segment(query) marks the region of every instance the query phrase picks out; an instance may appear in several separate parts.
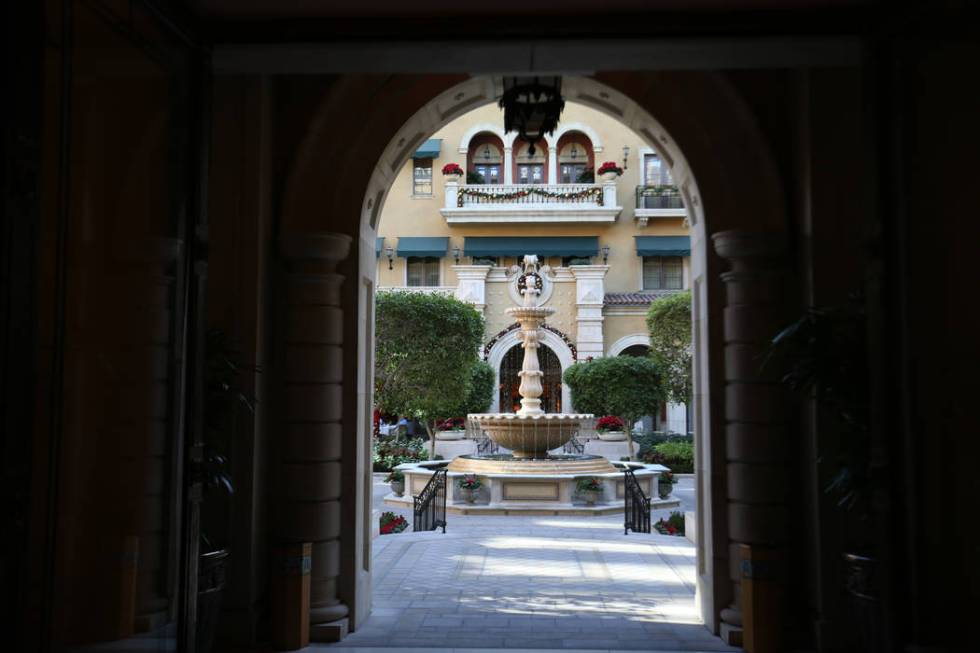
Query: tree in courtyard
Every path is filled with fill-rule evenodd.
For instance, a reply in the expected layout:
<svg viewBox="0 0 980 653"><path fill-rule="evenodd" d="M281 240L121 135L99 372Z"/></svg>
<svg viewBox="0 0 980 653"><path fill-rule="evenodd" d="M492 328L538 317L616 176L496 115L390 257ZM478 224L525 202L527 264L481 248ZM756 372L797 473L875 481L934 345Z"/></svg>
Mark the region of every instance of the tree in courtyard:
<svg viewBox="0 0 980 653"><path fill-rule="evenodd" d="M689 290L654 300L649 309L646 319L650 337L650 357L660 368L664 376L664 384L666 399L676 404L689 404L692 396L692 333L691 294Z"/></svg>
<svg viewBox="0 0 980 653"><path fill-rule="evenodd" d="M456 299L436 294L405 292L380 292L376 299L376 377L375 391L376 405L384 413L414 417L424 424L430 439L430 458L435 456L434 430L436 422L460 415L468 406L484 330L483 318L473 307Z"/></svg>
<svg viewBox="0 0 980 653"><path fill-rule="evenodd" d="M632 458L633 446L632 425L645 415L656 413L665 397L661 373L657 364L652 359L628 356L602 358L574 364L565 371L563 379L570 389L572 402L576 410L597 415L615 415L623 421L627 437L629 458Z"/></svg>
<svg viewBox="0 0 980 653"><path fill-rule="evenodd" d="M482 413L487 411L492 403L493 393L495 387L496 377L494 369L490 364L484 361L479 361L472 367L470 391L467 396L465 404L459 414L463 416L470 413Z"/></svg>

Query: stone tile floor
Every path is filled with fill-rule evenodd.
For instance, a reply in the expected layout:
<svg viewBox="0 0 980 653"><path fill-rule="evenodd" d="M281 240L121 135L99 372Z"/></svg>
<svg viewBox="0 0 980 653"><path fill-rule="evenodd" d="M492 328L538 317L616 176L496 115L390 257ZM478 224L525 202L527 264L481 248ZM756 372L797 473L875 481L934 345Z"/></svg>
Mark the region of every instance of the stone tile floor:
<svg viewBox="0 0 980 653"><path fill-rule="evenodd" d="M340 643L314 647L392 653L395 648L410 650L508 651L573 650L590 651L737 651L709 633L700 622L695 603L695 550L687 539L658 535L623 534L621 514L602 517L479 517L449 515L447 532L405 533L378 537L374 542L373 571L374 610L365 624ZM693 485L688 479L675 488L684 509L692 509ZM376 478L376 506L388 489ZM654 512L654 521L669 511Z"/></svg>

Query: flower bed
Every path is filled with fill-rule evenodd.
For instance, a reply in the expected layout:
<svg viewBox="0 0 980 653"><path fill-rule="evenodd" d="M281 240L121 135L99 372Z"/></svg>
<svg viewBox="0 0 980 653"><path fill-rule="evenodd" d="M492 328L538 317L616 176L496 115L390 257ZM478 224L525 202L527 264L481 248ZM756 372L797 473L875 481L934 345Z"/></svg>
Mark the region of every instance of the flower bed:
<svg viewBox="0 0 980 653"><path fill-rule="evenodd" d="M403 531L408 527L408 523L405 518L390 511L386 511L381 514L380 519L380 535L399 533Z"/></svg>
<svg viewBox="0 0 980 653"><path fill-rule="evenodd" d="M654 524L654 528L660 533L665 535L682 536L685 534L685 524L684 515L680 512L676 511L672 511L670 515L666 520L662 518Z"/></svg>

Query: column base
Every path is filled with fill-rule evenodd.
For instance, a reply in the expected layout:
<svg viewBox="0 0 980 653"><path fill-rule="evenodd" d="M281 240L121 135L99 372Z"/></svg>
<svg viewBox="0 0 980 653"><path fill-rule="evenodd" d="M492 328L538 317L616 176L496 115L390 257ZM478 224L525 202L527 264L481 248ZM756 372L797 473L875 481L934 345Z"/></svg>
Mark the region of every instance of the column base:
<svg viewBox="0 0 980 653"><path fill-rule="evenodd" d="M720 637L728 646L742 646L743 638L743 628L741 627L726 623L722 623L720 627Z"/></svg>
<svg viewBox="0 0 980 653"><path fill-rule="evenodd" d="M310 642L339 642L349 633L349 619L346 617L335 621L310 625Z"/></svg>

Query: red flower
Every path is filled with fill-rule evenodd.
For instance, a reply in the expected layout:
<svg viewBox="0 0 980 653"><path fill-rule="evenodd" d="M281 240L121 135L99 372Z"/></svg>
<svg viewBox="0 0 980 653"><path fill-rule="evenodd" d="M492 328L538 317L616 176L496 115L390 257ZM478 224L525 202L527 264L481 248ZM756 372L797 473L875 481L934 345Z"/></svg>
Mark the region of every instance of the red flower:
<svg viewBox="0 0 980 653"><path fill-rule="evenodd" d="M454 163L447 163L442 169L442 175L463 175L464 173L462 169L458 164Z"/></svg>
<svg viewBox="0 0 980 653"><path fill-rule="evenodd" d="M615 162L611 161L605 161L598 170L596 174L603 174L609 172L615 172L616 174L621 175L623 171Z"/></svg>

